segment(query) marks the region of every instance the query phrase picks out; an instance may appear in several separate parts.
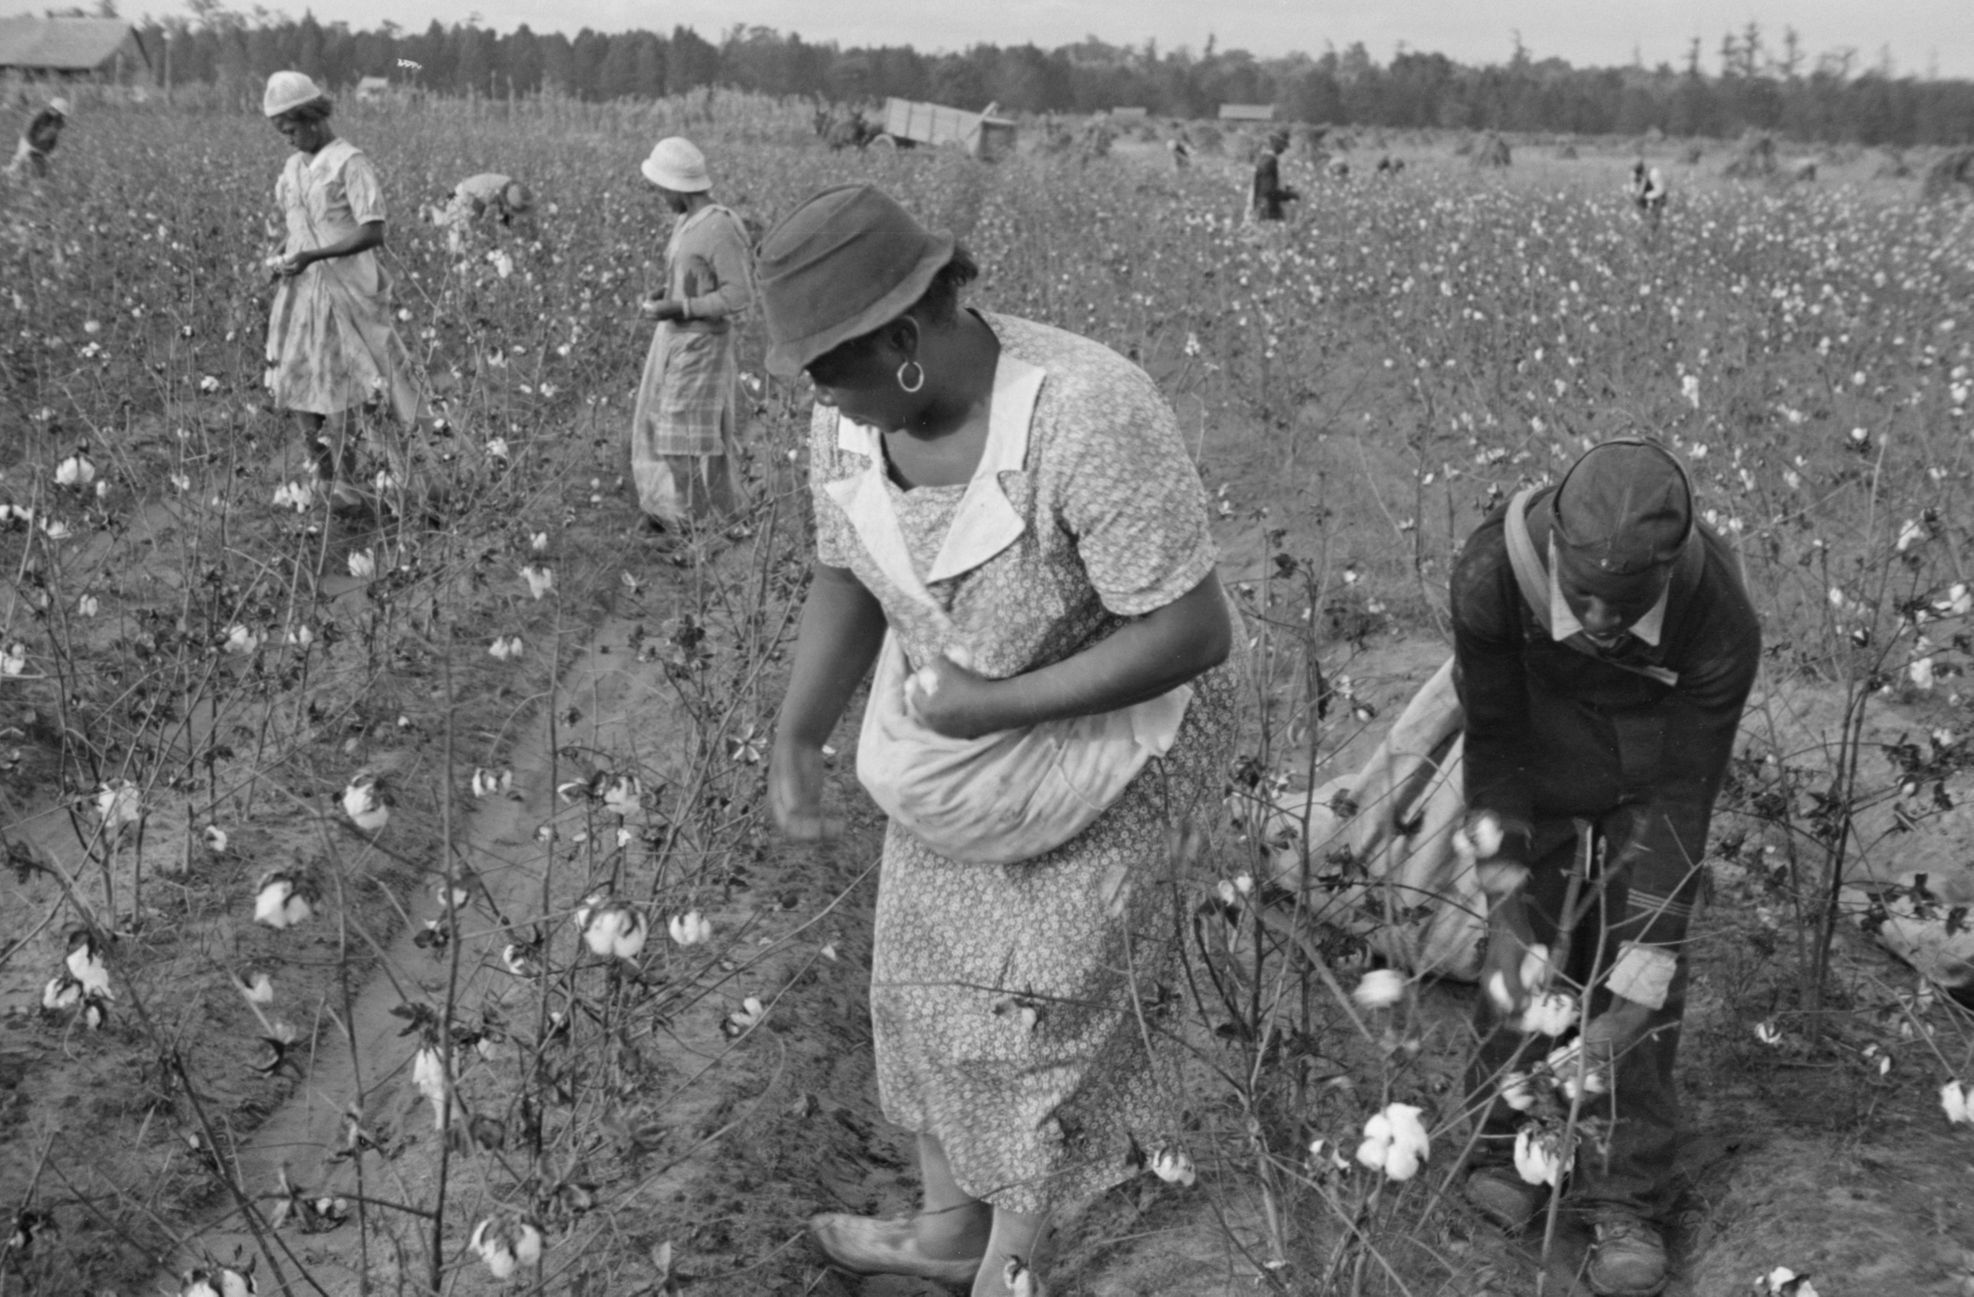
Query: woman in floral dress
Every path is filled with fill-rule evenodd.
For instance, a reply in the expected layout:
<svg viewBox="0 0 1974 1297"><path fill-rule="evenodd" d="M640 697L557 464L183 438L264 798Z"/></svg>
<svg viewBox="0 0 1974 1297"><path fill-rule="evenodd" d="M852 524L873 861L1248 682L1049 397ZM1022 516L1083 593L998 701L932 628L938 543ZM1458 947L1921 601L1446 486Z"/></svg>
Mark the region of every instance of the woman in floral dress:
<svg viewBox="0 0 1974 1297"><path fill-rule="evenodd" d="M1191 696L1161 758L1152 759L1093 823L1059 846L1011 863L970 863L936 849L893 817L885 839L876 914L871 999L880 1097L888 1119L917 1133L924 1189L920 1212L897 1222L826 1213L810 1227L831 1262L855 1273L898 1273L972 1285L976 1295L1040 1291L1032 1260L1052 1210L1126 1180L1161 1152L1176 1153L1171 1072L1155 987L1174 959L1177 846L1218 810L1235 706L1230 613L1217 580L1204 491L1170 410L1144 372L1101 345L1039 323L959 308L958 290L978 273L970 256L870 186L845 186L813 197L764 238L756 265L775 373L807 372L817 391L811 451L818 556L772 754L770 797L776 821L796 839L827 838L840 826L821 812L822 745L880 651L900 647L912 671L905 704L929 730L958 740L1119 710L1187 688ZM991 800L987 786L968 786L959 796Z"/></svg>
<svg viewBox="0 0 1974 1297"><path fill-rule="evenodd" d="M404 427L415 419L418 404L410 358L392 326L387 279L375 252L385 240L385 207L376 172L363 152L336 136L329 122L333 103L307 75L286 70L271 75L264 96L264 113L295 150L276 185L276 197L285 219L285 244L270 266L279 281L268 327L266 381L276 406L294 413L321 478L339 504L355 504L355 494L347 480L351 469L351 418L364 405L381 398Z"/></svg>

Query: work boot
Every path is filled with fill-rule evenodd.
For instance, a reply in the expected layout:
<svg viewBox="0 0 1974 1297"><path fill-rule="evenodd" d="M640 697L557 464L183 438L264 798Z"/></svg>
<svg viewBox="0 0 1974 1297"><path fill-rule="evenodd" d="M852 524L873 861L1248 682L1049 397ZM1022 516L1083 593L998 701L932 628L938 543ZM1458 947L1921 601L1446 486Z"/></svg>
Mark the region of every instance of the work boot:
<svg viewBox="0 0 1974 1297"><path fill-rule="evenodd" d="M1593 1291L1601 1297L1652 1297L1662 1291L1668 1279L1668 1263L1663 1237L1658 1227L1633 1213L1620 1210L1604 1210L1592 1217L1595 1240L1589 1253L1588 1278Z"/></svg>
<svg viewBox="0 0 1974 1297"><path fill-rule="evenodd" d="M1466 1178L1464 1192L1469 1204L1486 1219L1508 1233L1518 1233L1526 1228L1543 1206L1546 1192L1541 1186L1527 1184L1512 1167L1498 1164L1488 1164L1475 1167Z"/></svg>

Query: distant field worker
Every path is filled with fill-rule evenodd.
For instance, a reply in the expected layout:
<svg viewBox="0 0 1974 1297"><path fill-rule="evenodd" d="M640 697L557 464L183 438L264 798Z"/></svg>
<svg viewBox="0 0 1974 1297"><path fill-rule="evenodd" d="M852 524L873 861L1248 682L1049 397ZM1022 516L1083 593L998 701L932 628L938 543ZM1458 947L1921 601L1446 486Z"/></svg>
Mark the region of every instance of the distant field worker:
<svg viewBox="0 0 1974 1297"><path fill-rule="evenodd" d="M49 158L59 142L60 133L67 123L70 107L66 98L55 97L31 119L21 135L14 155L7 169L9 177L30 176L37 179L46 177L50 167Z"/></svg>
<svg viewBox="0 0 1974 1297"><path fill-rule="evenodd" d="M443 204L435 204L426 210L432 224L447 231L451 250L456 254L463 247L467 230L482 218L491 217L504 227L511 226L516 218L532 213L535 203L533 192L520 181L502 173L480 173L459 182Z"/></svg>
<svg viewBox="0 0 1974 1297"><path fill-rule="evenodd" d="M1278 156L1287 149L1290 138L1287 132L1279 131L1272 134L1258 156L1252 181L1251 210L1254 220L1277 222L1287 219L1285 204L1300 199L1299 192L1281 183Z"/></svg>
<svg viewBox="0 0 1974 1297"><path fill-rule="evenodd" d="M268 325L266 382L276 406L295 415L318 473L338 505L354 505L352 419L363 406L381 397L401 424L408 427L416 417L418 401L411 359L392 326L387 277L374 251L385 243L385 207L378 177L368 157L335 134L329 122L333 103L306 74L283 70L268 78L262 110L295 151L283 170L274 192L285 221L285 246L268 263L279 282Z"/></svg>
<svg viewBox="0 0 1974 1297"><path fill-rule="evenodd" d="M682 532L695 525L728 516L742 501L738 440L742 415L735 319L751 308L754 298L751 241L739 216L711 199L708 166L699 148L680 136L659 141L640 168L677 218L665 252L665 286L644 299L640 312L657 323L634 405L630 456L640 504L651 530Z"/></svg>
<svg viewBox="0 0 1974 1297"><path fill-rule="evenodd" d="M1634 204L1650 223L1656 224L1667 202L1668 190L1662 174L1657 167L1650 167L1641 159L1634 164L1628 189Z"/></svg>

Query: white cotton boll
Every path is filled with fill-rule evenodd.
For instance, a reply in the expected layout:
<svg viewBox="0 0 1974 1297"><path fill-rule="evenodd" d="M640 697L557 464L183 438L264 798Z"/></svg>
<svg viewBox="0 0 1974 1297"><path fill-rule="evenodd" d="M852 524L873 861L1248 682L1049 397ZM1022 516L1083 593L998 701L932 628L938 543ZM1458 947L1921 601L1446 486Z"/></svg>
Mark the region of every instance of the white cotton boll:
<svg viewBox="0 0 1974 1297"><path fill-rule="evenodd" d="M85 454L77 453L61 461L56 470L55 479L60 486L85 487L95 480L96 470L91 460Z"/></svg>
<svg viewBox="0 0 1974 1297"><path fill-rule="evenodd" d="M642 792L640 783L634 776L621 775L613 779L606 789L602 799L606 808L621 817L628 817L639 808Z"/></svg>
<svg viewBox="0 0 1974 1297"><path fill-rule="evenodd" d="M1940 1102L1949 1124L1974 1124L1974 1092L1956 1078L1945 1083L1940 1089Z"/></svg>
<svg viewBox="0 0 1974 1297"><path fill-rule="evenodd" d="M278 870L263 876L256 890L255 921L279 931L303 923L311 916L312 910L306 891L292 875Z"/></svg>
<svg viewBox="0 0 1974 1297"><path fill-rule="evenodd" d="M347 565L350 575L359 580L369 580L375 576L377 569L376 559L370 549L352 552L347 559Z"/></svg>
<svg viewBox="0 0 1974 1297"><path fill-rule="evenodd" d="M1609 1083L1600 1069L1585 1067L1579 1043L1573 1042L1558 1047L1546 1057L1545 1066L1552 1074L1567 1100L1574 1101L1581 1097L1605 1093Z"/></svg>
<svg viewBox="0 0 1974 1297"><path fill-rule="evenodd" d="M269 974L263 970L257 970L248 978L242 978L238 983L239 989L249 1003L262 1006L270 1005L274 999L274 989Z"/></svg>
<svg viewBox="0 0 1974 1297"><path fill-rule="evenodd" d="M246 625L236 623L228 628L223 646L225 652L232 655L249 655L259 646L260 639Z"/></svg>
<svg viewBox="0 0 1974 1297"><path fill-rule="evenodd" d="M587 947L596 955L629 960L634 959L644 947L648 934L648 927L641 913L633 907L623 902L610 902L591 909L583 926L583 933Z"/></svg>
<svg viewBox="0 0 1974 1297"><path fill-rule="evenodd" d="M530 548L533 553L544 553L549 547L549 534L545 531L532 533L530 540Z"/></svg>
<svg viewBox="0 0 1974 1297"><path fill-rule="evenodd" d="M1532 1124L1523 1127L1517 1134L1514 1150L1514 1161L1518 1174L1526 1184L1558 1187L1568 1161L1562 1154L1563 1139L1560 1132L1546 1132Z"/></svg>
<svg viewBox="0 0 1974 1297"><path fill-rule="evenodd" d="M74 939L65 960L67 970L87 995L115 998L110 984L108 970L94 941L86 932L81 932L78 939Z"/></svg>
<svg viewBox="0 0 1974 1297"><path fill-rule="evenodd" d="M43 1008L50 1011L66 1011L75 1007L83 999L83 987L70 976L58 975L45 984L42 999Z"/></svg>
<svg viewBox="0 0 1974 1297"><path fill-rule="evenodd" d="M1516 1111L1526 1112L1532 1108L1536 1097L1532 1079L1527 1072L1509 1071L1502 1075L1499 1087L1500 1098L1507 1106Z"/></svg>
<svg viewBox="0 0 1974 1297"><path fill-rule="evenodd" d="M1578 1005L1574 996L1559 992L1546 992L1532 997L1519 1020L1518 1029L1521 1033L1559 1036L1571 1029L1577 1021Z"/></svg>
<svg viewBox="0 0 1974 1297"><path fill-rule="evenodd" d="M1429 1155L1429 1137L1420 1119L1421 1109L1412 1105L1394 1103L1367 1119L1356 1156L1359 1163L1396 1181L1407 1181L1415 1175Z"/></svg>
<svg viewBox="0 0 1974 1297"><path fill-rule="evenodd" d="M1176 1183L1186 1187L1194 1185L1197 1177L1196 1168L1190 1156L1183 1150L1168 1149L1160 1152L1152 1160L1151 1169L1158 1178L1168 1183Z"/></svg>
<svg viewBox="0 0 1974 1297"><path fill-rule="evenodd" d="M230 839L226 831L218 826L209 824L203 829L202 837L207 848L213 855L224 855L228 848Z"/></svg>
<svg viewBox="0 0 1974 1297"><path fill-rule="evenodd" d="M100 789L95 800L96 810L105 827L112 830L124 825L133 825L143 820L144 812L141 795L136 787L126 780L118 778L107 781Z"/></svg>
<svg viewBox="0 0 1974 1297"><path fill-rule="evenodd" d="M1499 819L1491 814L1478 816L1469 826L1468 830L1475 852L1479 858L1491 858L1498 855L1503 844L1504 836Z"/></svg>
<svg viewBox="0 0 1974 1297"><path fill-rule="evenodd" d="M1404 998L1406 978L1394 969L1385 968L1368 971L1351 994L1358 1006L1369 1011L1390 1008Z"/></svg>
<svg viewBox="0 0 1974 1297"><path fill-rule="evenodd" d="M12 642L0 649L0 677L16 677L24 674L27 664L27 650L25 645L19 642Z"/></svg>
<svg viewBox="0 0 1974 1297"><path fill-rule="evenodd" d="M671 937L680 947L704 943L711 937L712 925L698 910L673 917L668 925Z"/></svg>
<svg viewBox="0 0 1974 1297"><path fill-rule="evenodd" d="M77 607L78 615L87 618L96 617L100 611L100 602L97 597L92 594L85 594L80 597Z"/></svg>
<svg viewBox="0 0 1974 1297"><path fill-rule="evenodd" d="M374 776L358 775L345 789L342 799L342 808L355 826L365 832L377 832L387 825L390 815L389 794Z"/></svg>
<svg viewBox="0 0 1974 1297"><path fill-rule="evenodd" d="M524 580L532 598L539 600L553 591L555 587L553 570L545 565L530 564L520 569L520 574Z"/></svg>

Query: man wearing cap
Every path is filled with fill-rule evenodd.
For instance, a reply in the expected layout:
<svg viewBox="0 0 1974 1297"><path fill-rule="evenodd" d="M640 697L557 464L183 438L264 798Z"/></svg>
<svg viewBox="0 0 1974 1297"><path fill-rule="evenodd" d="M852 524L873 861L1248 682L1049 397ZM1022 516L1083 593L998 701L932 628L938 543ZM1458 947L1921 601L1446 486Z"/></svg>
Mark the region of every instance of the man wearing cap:
<svg viewBox="0 0 1974 1297"><path fill-rule="evenodd" d="M1596 1234L1587 1275L1596 1293L1640 1297L1661 1291L1668 1269L1657 1217L1669 1204L1678 1118L1673 1069L1687 976L1684 948L1712 811L1761 654L1760 630L1731 548L1695 518L1690 479L1670 452L1650 440L1617 440L1591 448L1555 487L1524 492L1481 524L1461 552L1451 587L1457 683L1465 715L1465 775L1470 828L1491 910L1471 1099L1484 1114L1465 1190L1481 1214L1512 1231L1531 1222L1546 1193L1517 1174L1509 1158L1527 1117L1499 1093L1509 1072L1536 1072L1557 1040L1515 1032L1516 1019L1566 946L1562 975L1577 987L1592 986L1589 1021L1574 1056L1554 1060L1562 1095L1580 1091L1579 1118L1608 1121L1608 1148L1583 1140L1568 1191ZM1588 826L1601 850L1601 870L1571 886L1579 823ZM1574 891L1573 925L1562 918Z"/></svg>
<svg viewBox="0 0 1974 1297"><path fill-rule="evenodd" d="M70 106L65 98L55 97L34 116L24 130L8 170L10 177L26 173L37 179L46 177L50 167L49 158L59 142L60 133L67 121Z"/></svg>
<svg viewBox="0 0 1974 1297"><path fill-rule="evenodd" d="M657 144L640 168L677 218L665 253L665 286L643 299L641 312L657 324L636 397L631 438L632 469L640 504L650 527L661 532L681 532L710 517L730 515L743 497L738 475L738 435L741 416L737 339L732 322L754 302L751 243L740 217L712 200L706 159L697 147L682 137L668 137Z"/></svg>

